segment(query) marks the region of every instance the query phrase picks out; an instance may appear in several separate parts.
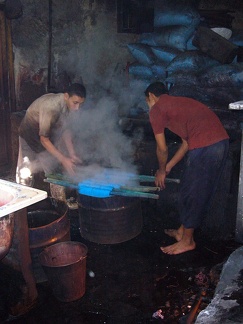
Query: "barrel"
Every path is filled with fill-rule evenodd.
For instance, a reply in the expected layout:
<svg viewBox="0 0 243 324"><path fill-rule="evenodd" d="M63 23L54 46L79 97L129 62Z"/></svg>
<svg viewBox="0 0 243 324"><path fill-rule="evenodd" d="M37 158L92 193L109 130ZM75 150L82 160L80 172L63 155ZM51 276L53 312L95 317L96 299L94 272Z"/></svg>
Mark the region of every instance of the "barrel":
<svg viewBox="0 0 243 324"><path fill-rule="evenodd" d="M105 198L99 198L87 196L79 194L78 197L78 207L80 231L81 236L89 241L101 244L114 244L124 242L133 239L141 233L143 225L143 219L142 215L141 202L140 198L117 196Z"/></svg>

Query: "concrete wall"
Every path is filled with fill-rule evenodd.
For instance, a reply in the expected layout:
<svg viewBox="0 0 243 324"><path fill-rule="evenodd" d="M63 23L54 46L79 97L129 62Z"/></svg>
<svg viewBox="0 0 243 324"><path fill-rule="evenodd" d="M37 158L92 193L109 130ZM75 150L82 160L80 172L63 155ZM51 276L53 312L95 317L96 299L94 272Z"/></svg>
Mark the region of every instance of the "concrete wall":
<svg viewBox="0 0 243 324"><path fill-rule="evenodd" d="M112 87L117 93L120 87L127 82L126 63L135 61L127 49L127 43L135 43L140 39L138 34L117 33L117 1L113 0L21 0L23 7L23 16L11 20L14 55L15 77L16 81L17 111L27 109L30 103L39 96L53 89L62 90L69 81L76 82L83 81L87 88L89 95L99 95L99 90L108 92ZM197 4L199 9L218 10L230 10L235 11L237 26L242 25L243 7L240 1L220 1L198 0ZM50 2L52 6L52 14L50 17ZM50 34L52 41L50 45Z"/></svg>
<svg viewBox="0 0 243 324"><path fill-rule="evenodd" d="M52 30L50 30L49 0L22 0L23 8L23 14L20 18L12 20L12 32L14 51L15 77L16 81L17 110L26 109L31 102L40 95L48 91L48 79L51 87L61 89L70 79L73 83L82 81L92 92L92 85L95 84L108 90L114 76L125 79L125 70L127 62L131 57L126 47L127 43L137 41L137 34L117 34L117 22L116 1L110 0L73 0L69 1L63 0L52 0ZM52 34L52 43L50 48L50 31Z"/></svg>

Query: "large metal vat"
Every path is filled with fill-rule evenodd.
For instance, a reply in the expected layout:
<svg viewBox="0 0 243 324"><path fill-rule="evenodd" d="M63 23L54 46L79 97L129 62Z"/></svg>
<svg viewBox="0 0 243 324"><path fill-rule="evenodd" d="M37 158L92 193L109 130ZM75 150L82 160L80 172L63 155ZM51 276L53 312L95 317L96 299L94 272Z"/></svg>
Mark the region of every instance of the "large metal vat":
<svg viewBox="0 0 243 324"><path fill-rule="evenodd" d="M135 237L141 233L143 222L140 198L136 198L117 196L105 198L97 198L78 194L78 195L80 233L82 237L92 242L103 244L114 244L127 241Z"/></svg>

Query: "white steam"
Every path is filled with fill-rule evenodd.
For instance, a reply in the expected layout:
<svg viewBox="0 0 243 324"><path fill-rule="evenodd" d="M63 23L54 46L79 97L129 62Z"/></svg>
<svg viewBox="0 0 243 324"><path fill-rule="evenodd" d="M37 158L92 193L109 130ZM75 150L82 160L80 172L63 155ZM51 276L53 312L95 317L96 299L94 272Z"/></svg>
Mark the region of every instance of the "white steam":
<svg viewBox="0 0 243 324"><path fill-rule="evenodd" d="M80 112L78 117L71 113L71 125L74 136L74 144L78 154L86 165L93 164L98 164L105 167L118 168L125 170L134 169L133 163L135 150L134 141L131 137L124 135L119 127L118 105L116 101L109 97L105 98L101 98L93 107L88 107L87 109Z"/></svg>

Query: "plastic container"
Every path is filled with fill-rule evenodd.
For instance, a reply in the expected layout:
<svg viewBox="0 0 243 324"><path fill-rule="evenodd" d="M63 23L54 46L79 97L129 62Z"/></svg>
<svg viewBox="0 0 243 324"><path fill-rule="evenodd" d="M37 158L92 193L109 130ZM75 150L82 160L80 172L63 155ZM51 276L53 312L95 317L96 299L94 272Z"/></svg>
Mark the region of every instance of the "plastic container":
<svg viewBox="0 0 243 324"><path fill-rule="evenodd" d="M236 56L238 51L238 46L237 46L218 34L209 28L200 26L197 30L192 41L193 45L198 48L204 53L223 64L228 64L232 62Z"/></svg>

